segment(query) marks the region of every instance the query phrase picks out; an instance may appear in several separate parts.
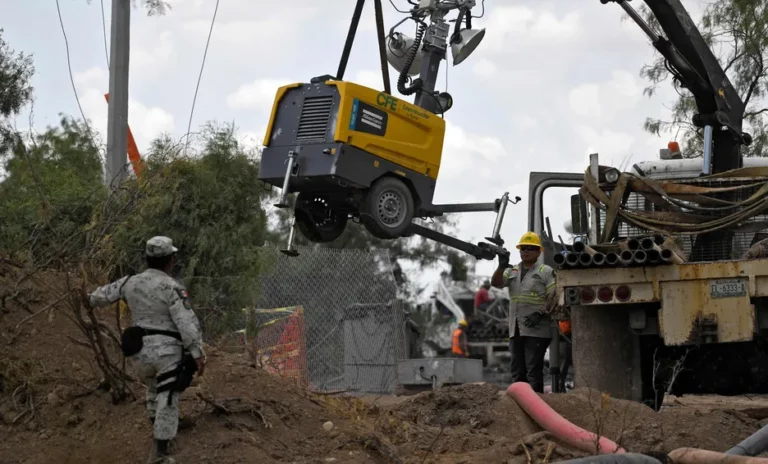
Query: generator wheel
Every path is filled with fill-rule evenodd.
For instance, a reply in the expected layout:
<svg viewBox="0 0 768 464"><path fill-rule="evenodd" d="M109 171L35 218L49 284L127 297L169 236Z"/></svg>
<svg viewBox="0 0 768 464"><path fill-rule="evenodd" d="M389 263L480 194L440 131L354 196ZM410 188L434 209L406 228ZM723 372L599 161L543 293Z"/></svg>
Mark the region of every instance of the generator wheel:
<svg viewBox="0 0 768 464"><path fill-rule="evenodd" d="M340 212L332 207L332 205L326 197L322 195L299 193L297 196L295 210L296 225L300 232L310 241L325 243L334 241L341 236L345 229L347 224L347 214Z"/></svg>
<svg viewBox="0 0 768 464"><path fill-rule="evenodd" d="M414 200L410 190L403 181L393 177L382 177L373 183L366 196L362 221L370 233L376 237L383 239L389 239L403 236L410 225L414 214Z"/></svg>

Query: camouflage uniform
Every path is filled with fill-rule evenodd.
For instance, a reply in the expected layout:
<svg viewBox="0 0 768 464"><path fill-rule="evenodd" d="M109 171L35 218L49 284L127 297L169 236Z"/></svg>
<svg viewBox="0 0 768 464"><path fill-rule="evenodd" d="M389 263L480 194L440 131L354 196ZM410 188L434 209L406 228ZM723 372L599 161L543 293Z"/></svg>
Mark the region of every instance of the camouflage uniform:
<svg viewBox="0 0 768 464"><path fill-rule="evenodd" d="M131 312L134 325L147 329L174 331L180 333L183 342L167 335L151 335L143 337L143 348L133 358L139 373L147 387L146 406L150 419L154 421L154 439L159 440L170 440L176 436L178 425L178 393L174 393L169 403L170 391L156 392L156 388L175 380L170 378L158 385L155 376L174 370L181 363L183 346L196 358L203 357L201 332L198 320L189 302L186 288L161 270L151 268L139 274L125 277L97 289L89 295L91 305L95 307L107 305L121 299L125 300ZM168 237L154 237L147 242L146 251L147 256L161 257L170 255L177 251Z"/></svg>

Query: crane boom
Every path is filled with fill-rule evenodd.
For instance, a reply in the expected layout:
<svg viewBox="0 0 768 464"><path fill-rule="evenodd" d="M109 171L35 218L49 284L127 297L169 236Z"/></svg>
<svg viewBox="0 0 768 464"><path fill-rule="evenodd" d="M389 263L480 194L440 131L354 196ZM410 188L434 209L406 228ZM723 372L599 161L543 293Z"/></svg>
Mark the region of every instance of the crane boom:
<svg viewBox="0 0 768 464"><path fill-rule="evenodd" d="M741 145L749 145L752 140L751 135L741 132L745 105L720 64L680 0L644 0L667 37L656 34L653 29L626 0L600 0L604 5L611 2L618 3L648 36L654 46L665 59L676 80L694 96L698 112L692 117L694 126L704 129L704 174L717 173L743 167Z"/></svg>

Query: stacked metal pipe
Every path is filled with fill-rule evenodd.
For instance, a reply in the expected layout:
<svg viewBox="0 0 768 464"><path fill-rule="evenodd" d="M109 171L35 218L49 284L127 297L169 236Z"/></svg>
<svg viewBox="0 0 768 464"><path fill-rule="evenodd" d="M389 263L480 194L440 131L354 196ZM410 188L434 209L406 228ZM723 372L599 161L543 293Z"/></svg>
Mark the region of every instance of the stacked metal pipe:
<svg viewBox="0 0 768 464"><path fill-rule="evenodd" d="M600 244L593 246L589 246L582 242L576 242L572 245L571 250L555 255L554 260L556 265L561 269L619 267L652 266L666 264L680 264L685 262L672 238L666 237L660 234L655 234L650 236L630 237L617 243Z"/></svg>

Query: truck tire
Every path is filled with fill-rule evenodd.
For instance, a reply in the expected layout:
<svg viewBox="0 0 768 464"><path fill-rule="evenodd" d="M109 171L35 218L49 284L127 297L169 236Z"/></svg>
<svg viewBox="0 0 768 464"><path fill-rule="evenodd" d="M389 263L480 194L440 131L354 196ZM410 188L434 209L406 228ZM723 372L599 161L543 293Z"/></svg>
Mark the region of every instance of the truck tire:
<svg viewBox="0 0 768 464"><path fill-rule="evenodd" d="M366 194L361 214L361 221L369 232L377 238L386 239L398 238L404 235L410 225L414 215L414 201L411 191L402 180L392 177L382 177L375 181Z"/></svg>
<svg viewBox="0 0 768 464"><path fill-rule="evenodd" d="M644 400L641 371L640 354L640 337L629 330L629 314L626 309L608 305L597 305L593 306L573 306L571 312L574 383L576 388L584 388L607 393L614 398L639 401Z"/></svg>
<svg viewBox="0 0 768 464"><path fill-rule="evenodd" d="M332 242L341 236L346 227L348 218L347 214L339 212L332 205L325 196L306 193L298 193L296 200L295 213L296 225L300 232L309 240L313 242L323 243Z"/></svg>

